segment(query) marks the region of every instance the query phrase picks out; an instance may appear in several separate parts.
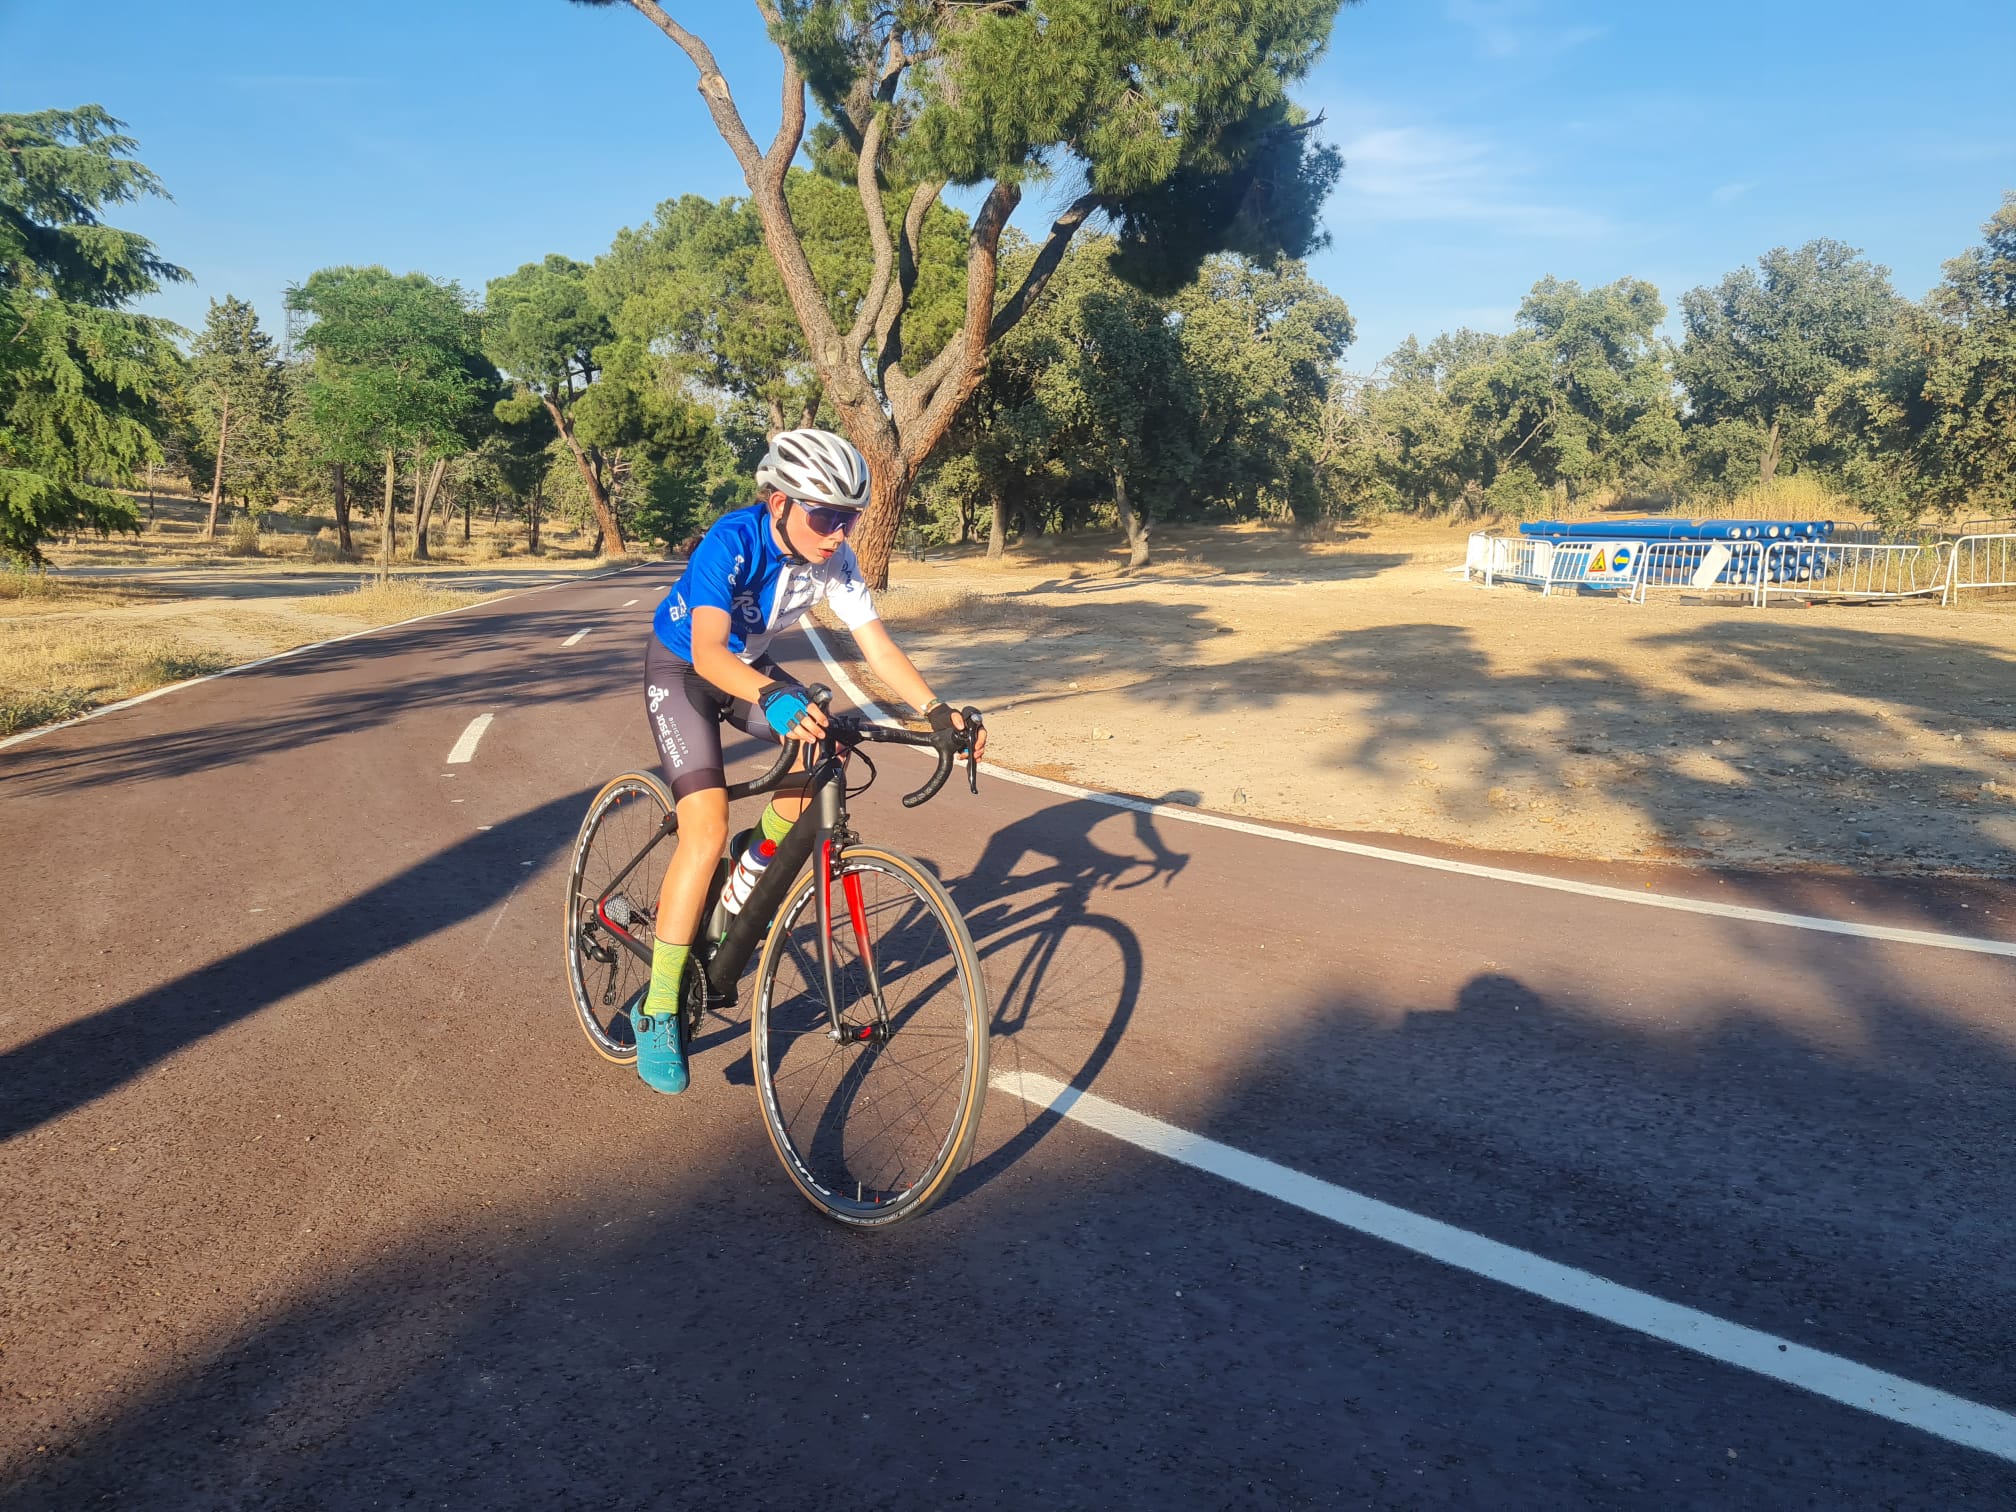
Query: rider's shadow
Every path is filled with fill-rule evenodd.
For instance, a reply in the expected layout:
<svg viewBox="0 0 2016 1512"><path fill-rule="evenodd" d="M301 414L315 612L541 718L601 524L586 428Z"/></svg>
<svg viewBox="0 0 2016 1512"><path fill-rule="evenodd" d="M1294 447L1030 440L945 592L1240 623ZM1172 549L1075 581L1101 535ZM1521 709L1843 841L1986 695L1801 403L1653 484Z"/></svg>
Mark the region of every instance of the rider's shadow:
<svg viewBox="0 0 2016 1512"><path fill-rule="evenodd" d="M1143 951L1138 937L1126 923L1095 908L1100 894L1171 882L1190 859L1164 843L1153 814L1131 812L1134 846L1101 844L1094 830L1112 837L1118 815L1110 805L1080 800L1058 803L995 832L971 874L951 884L982 958L993 1007L991 1055L994 1074L1034 1072L1075 1087L1090 1087L1123 1038L1143 984ZM1030 1149L1059 1117L997 1093L990 1100L990 1122L1004 1105L1023 1125L1003 1143L977 1157L954 1193L988 1179ZM1197 802L1195 794L1174 791L1157 802Z"/></svg>

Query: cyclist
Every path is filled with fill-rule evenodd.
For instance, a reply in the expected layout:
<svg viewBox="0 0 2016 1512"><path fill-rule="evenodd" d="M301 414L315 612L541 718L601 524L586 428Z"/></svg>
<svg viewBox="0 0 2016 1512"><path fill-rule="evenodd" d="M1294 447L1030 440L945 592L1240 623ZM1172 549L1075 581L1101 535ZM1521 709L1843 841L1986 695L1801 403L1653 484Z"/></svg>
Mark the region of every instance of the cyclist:
<svg viewBox="0 0 2016 1512"><path fill-rule="evenodd" d="M693 551L685 571L657 609L646 653L645 694L652 732L676 805L680 839L658 894L651 983L636 1029L638 1071L645 1084L663 1093L681 1093L689 1081L677 1030L680 987L715 865L728 835L728 805L719 726L724 720L753 735L810 742L822 736L827 720L803 687L766 654L769 642L823 598L850 630L875 675L941 731L962 728L965 720L931 690L881 622L848 539L869 498L869 471L863 455L845 438L816 428L778 433L755 471L757 501L718 520ZM774 794L751 841L780 841L804 808L805 796L787 791ZM976 739L976 755L986 745L984 727Z"/></svg>

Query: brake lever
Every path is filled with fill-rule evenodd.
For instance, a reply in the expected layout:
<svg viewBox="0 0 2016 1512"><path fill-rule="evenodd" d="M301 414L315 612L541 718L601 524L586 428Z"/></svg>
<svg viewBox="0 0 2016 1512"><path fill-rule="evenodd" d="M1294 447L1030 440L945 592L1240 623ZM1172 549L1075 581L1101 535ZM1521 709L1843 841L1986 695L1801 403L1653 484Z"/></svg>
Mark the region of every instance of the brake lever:
<svg viewBox="0 0 2016 1512"><path fill-rule="evenodd" d="M984 722L980 712L976 707L968 706L961 711L965 726L963 733L966 738L966 762L970 793L977 795L977 763L976 738L984 729Z"/></svg>

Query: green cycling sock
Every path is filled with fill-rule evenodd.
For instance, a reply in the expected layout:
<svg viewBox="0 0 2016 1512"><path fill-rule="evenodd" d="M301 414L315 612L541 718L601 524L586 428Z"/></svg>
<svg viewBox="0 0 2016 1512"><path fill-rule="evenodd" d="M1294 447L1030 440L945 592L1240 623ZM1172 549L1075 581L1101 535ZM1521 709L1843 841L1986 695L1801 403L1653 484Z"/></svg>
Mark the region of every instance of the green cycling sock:
<svg viewBox="0 0 2016 1512"><path fill-rule="evenodd" d="M784 818L778 811L774 802L766 805L759 821L759 828L762 836L774 843L780 843L789 831L795 821Z"/></svg>
<svg viewBox="0 0 2016 1512"><path fill-rule="evenodd" d="M681 982L691 949L690 944L657 940L654 944L650 986L644 1004L644 1011L651 1016L676 1015L679 1007Z"/></svg>

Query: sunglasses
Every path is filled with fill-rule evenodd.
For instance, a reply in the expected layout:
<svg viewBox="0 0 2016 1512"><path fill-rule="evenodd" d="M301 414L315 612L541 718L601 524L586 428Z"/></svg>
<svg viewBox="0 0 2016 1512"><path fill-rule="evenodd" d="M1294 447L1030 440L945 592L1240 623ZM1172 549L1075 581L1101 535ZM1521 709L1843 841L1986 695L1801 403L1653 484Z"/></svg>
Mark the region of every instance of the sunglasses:
<svg viewBox="0 0 2016 1512"><path fill-rule="evenodd" d="M809 503L793 500L805 514L807 522L816 534L823 537L838 533L844 537L850 534L861 518L863 511Z"/></svg>

